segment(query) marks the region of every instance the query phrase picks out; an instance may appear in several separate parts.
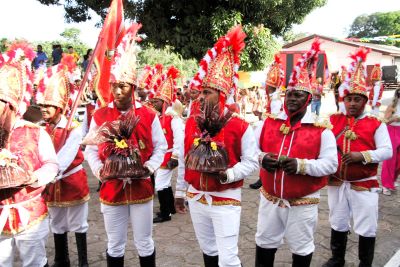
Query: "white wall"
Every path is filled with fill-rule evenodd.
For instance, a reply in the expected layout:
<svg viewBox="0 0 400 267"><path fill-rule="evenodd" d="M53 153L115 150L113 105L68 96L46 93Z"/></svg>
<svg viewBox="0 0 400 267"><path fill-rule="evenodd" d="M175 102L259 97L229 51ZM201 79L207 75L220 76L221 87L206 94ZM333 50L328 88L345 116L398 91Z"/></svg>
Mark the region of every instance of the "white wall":
<svg viewBox="0 0 400 267"><path fill-rule="evenodd" d="M349 58L349 54L356 51L357 47L351 46L344 44L326 40L321 38L321 50L324 50L326 52L328 59L328 65L331 72L335 71L340 70L341 65L347 66L351 63L351 59ZM382 55L382 53L371 51L367 57L366 65L373 65L377 63L381 63L381 66L393 65L393 56ZM296 45L289 48L283 49L283 51L306 51L310 49L313 39L304 42Z"/></svg>

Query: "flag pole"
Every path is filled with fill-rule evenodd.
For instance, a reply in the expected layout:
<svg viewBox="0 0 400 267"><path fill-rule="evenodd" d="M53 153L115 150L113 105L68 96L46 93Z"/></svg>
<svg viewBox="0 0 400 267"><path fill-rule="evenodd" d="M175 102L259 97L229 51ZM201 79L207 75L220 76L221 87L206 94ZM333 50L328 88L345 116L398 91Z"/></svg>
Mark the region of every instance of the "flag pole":
<svg viewBox="0 0 400 267"><path fill-rule="evenodd" d="M64 127L60 142L63 146L65 143L68 130L71 126L74 116L75 113L80 102L81 98L82 95L88 79L89 73L93 64L96 53L99 48L99 44L103 38L103 32L102 30L98 38L95 48L87 66L84 76L80 85L78 93L74 102L73 102L69 118L65 128Z"/></svg>

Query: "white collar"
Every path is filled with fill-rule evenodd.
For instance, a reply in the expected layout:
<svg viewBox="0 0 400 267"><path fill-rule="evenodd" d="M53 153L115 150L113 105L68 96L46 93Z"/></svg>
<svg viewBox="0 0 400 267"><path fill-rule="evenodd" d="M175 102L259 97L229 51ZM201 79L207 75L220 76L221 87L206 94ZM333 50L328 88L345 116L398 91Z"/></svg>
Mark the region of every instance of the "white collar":
<svg viewBox="0 0 400 267"><path fill-rule="evenodd" d="M318 121L317 116L313 113L307 110L307 111L301 120L302 125L304 123L309 124L313 124ZM286 120L288 116L287 115L285 112L286 111L280 111L282 112L278 113L277 118L282 120Z"/></svg>
<svg viewBox="0 0 400 267"><path fill-rule="evenodd" d="M140 102L136 101L135 102L135 108L138 109L136 108L141 108L142 106L142 104ZM108 105L109 108L114 108L114 102L110 102Z"/></svg>

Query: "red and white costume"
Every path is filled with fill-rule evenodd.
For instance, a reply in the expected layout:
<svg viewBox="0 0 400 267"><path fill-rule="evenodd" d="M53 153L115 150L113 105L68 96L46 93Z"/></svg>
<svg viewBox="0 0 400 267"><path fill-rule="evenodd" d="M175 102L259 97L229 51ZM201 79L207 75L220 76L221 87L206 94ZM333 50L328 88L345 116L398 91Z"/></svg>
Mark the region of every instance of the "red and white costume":
<svg viewBox="0 0 400 267"><path fill-rule="evenodd" d="M279 248L285 236L292 253L305 256L313 252L315 248L313 238L317 223L318 215L318 205L320 198L319 190L327 184L327 175L335 172L337 165L336 146L334 136L325 123L319 123L311 112L307 112L301 120L301 126L286 135L279 130L288 117L283 111L277 116L267 118L263 126L255 130L261 151L265 153L271 152L281 156L287 156L298 160L298 170L296 175L287 175L281 170L271 173L262 168L260 174L262 184L256 238L256 244L263 248ZM301 174L300 165L304 166L304 172ZM314 141L310 145L310 140Z"/></svg>
<svg viewBox="0 0 400 267"><path fill-rule="evenodd" d="M228 169L226 170L227 180L223 183L216 177L203 172L191 170L186 167L184 178L188 185L187 194L191 217L198 242L203 253L206 266L216 266L214 264L221 266L242 266L238 254L238 247L241 207L241 189L244 179L257 169L257 147L252 128L244 120L232 115L220 132L212 139L216 142L223 143L228 156ZM219 91L220 103L222 98L228 99L231 89L236 87L237 70L239 66L238 60L240 51L244 46L243 40L245 36L240 26L236 26L225 36L220 38L214 47L207 54L200 63L200 70L192 81L196 87L200 85L204 88L210 88ZM186 122L185 135L185 158L194 143L202 134L196 122L195 117L191 116ZM182 180L177 182L177 197L185 191L185 184ZM223 102L218 105L226 106ZM207 265L210 260L213 264Z"/></svg>
<svg viewBox="0 0 400 267"><path fill-rule="evenodd" d="M57 158L49 135L38 126L30 122L17 119L10 133L9 142L7 149L14 155L18 156L18 165L27 171L32 172L33 176L37 178L37 182L28 186L22 186L18 188L5 188L0 190L0 266L13 267L14 256L17 249L23 266L44 266L47 262L45 246L48 234L48 221L47 217L48 211L43 195L46 184L54 180L58 170ZM32 79L30 63L34 56L33 50L26 43L12 45L7 55L0 55L0 99L12 106L14 111L19 112L18 116L24 113L32 92Z"/></svg>
<svg viewBox="0 0 400 267"><path fill-rule="evenodd" d="M268 266L274 262L274 255L285 239L288 243L293 259L293 266L310 266L315 247L314 242L314 234L318 219L318 206L320 199L320 191L327 183L327 176L335 172L337 167L336 142L327 122L320 122L307 108L312 95L311 78L308 71L314 68L320 44L317 38L312 44L311 49L303 55L292 72L286 94L296 91L307 92L308 100L295 113L306 111L300 121L293 124L286 110L275 116L271 115L265 121L263 126L258 128L256 132L260 150L259 160L261 164L267 153L275 154L279 161L286 157L296 160L297 166L295 174L287 174L280 166L272 172L261 167L260 174L262 183L256 236L256 264Z"/></svg>
<svg viewBox="0 0 400 267"><path fill-rule="evenodd" d="M125 254L126 234L129 220L131 222L134 234L134 241L139 255L143 257L150 255L154 252L154 243L152 237L153 203L153 190L150 178L144 179L131 180L131 183L116 179L108 180L102 184L100 191L101 212L103 213L105 226L108 238L107 253L113 257L120 257ZM163 161L167 145L160 122L155 112L137 102L135 104L135 112L140 119L134 133L139 143L140 153L145 166L152 171L157 170ZM101 108L95 112L91 125L90 131L94 131L106 121L112 121L117 119L121 113L112 103L107 107ZM86 157L93 173L100 179L99 174L105 159L102 152L101 147L91 146L87 146L85 152Z"/></svg>
<svg viewBox="0 0 400 267"><path fill-rule="evenodd" d="M351 119L342 114L331 115L330 119L333 126L333 132L337 140L337 146L341 149L342 153L357 152L362 152L365 158L364 162L345 165L341 164L341 154L338 152L338 158L339 166L337 172L330 177L328 191L328 200L330 211L329 217L332 228L337 231L345 232L350 230L350 219L352 216L354 223L353 228L356 233L362 236L370 237L374 237L376 234L378 215L378 194L379 184L377 178L378 163L392 156L391 143L386 125L374 117L363 114L352 122ZM350 129L357 137L354 141L346 137L345 129Z"/></svg>
<svg viewBox="0 0 400 267"><path fill-rule="evenodd" d="M46 201L49 208L50 218L50 225L52 233L58 234L62 234L66 232L71 232L86 233L88 229L88 224L87 220L88 214L88 202L90 198L86 172L82 165L84 158L83 154L80 148L80 144L82 140L81 129L78 123L75 123L68 132L65 144L57 151L57 156L59 164L59 174L56 178L56 182L48 186L46 197ZM56 148L58 145L61 141L61 137L68 121L63 115L53 131L46 126L46 130L50 135Z"/></svg>

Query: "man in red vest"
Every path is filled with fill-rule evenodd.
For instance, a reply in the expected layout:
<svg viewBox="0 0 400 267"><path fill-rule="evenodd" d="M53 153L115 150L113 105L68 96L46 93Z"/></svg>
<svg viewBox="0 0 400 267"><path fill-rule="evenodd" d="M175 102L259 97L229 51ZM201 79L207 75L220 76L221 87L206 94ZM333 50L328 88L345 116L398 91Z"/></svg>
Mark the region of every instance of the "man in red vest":
<svg viewBox="0 0 400 267"><path fill-rule="evenodd" d="M337 167L336 144L328 122L319 122L311 112L307 112L307 107L310 103L312 94L311 77L309 71L314 68L319 50L319 41L315 40L312 45L311 50L304 54L297 64L291 76L284 101L284 111L275 116L269 116L262 127L257 128L256 133L261 151L259 158L261 165L260 176L262 181L256 237L256 254L255 267L273 266L275 254L285 238L292 253L293 266L306 267L310 265L314 248L314 233L316 228L318 216L318 204L320 200L320 191L327 183L327 176L335 172Z"/></svg>
<svg viewBox="0 0 400 267"><path fill-rule="evenodd" d="M0 186L0 266L14 266L13 261L17 250L23 266L29 266L48 267L45 247L49 231L48 212L43 194L46 185L54 180L58 170L57 158L49 135L37 125L19 118L23 115L33 93L31 68L30 64L34 56L33 50L25 43L16 43L11 45L9 50L4 56L0 54L0 111L1 115L0 124L1 147L0 152L1 163Z"/></svg>
<svg viewBox="0 0 400 267"><path fill-rule="evenodd" d="M71 128L67 132L66 139L63 140L64 131L68 121L65 115L67 111L73 86L73 72L76 68L76 64L72 55L64 55L59 64L53 67L46 72L45 76L39 84L36 99L42 113L42 117L45 122L45 129L51 137L56 151L59 164L59 174L55 183L49 185L47 189L46 200L50 215L50 227L54 236L55 250L54 266L70 266L67 232L75 232L79 263L80 267L88 266L87 257L87 246L86 235L88 228L88 202L90 198L86 172L83 167L84 156L80 148L80 144L82 140L82 131L78 123L74 122Z"/></svg>
<svg viewBox="0 0 400 267"><path fill-rule="evenodd" d="M222 266L230 266L241 267L241 262L238 256L238 243L241 207L241 189L244 179L257 169L257 146L252 128L243 120L229 112L225 105L228 97L236 87L237 77L237 71L239 67L239 55L244 46L245 35L240 25L229 31L226 36L221 37L215 45L200 62L200 69L192 81L203 88L200 95L201 111L197 117L189 117L186 123L185 134L185 155L186 159L185 172L185 180L189 185L186 195L189 201L190 212L196 236L203 254L204 262L206 267ZM177 184L176 202L178 211L184 210L185 183L179 180ZM210 116L209 109L213 110Z"/></svg>
<svg viewBox="0 0 400 267"><path fill-rule="evenodd" d="M163 131L168 144L168 149L163 162L155 174L155 189L157 192L160 205L160 211L157 217L152 221L155 223L159 223L171 220L171 214L175 214L176 212L174 204L174 195L171 185L171 181L174 168L178 167L180 155L183 153L184 139L184 125L181 117L181 113L178 109L182 109L180 102L175 99L176 83L175 79L179 76L179 71L175 67L171 66L168 70L166 74L163 75L161 81L155 91L155 95L150 99L150 103L158 113ZM178 175L183 175L181 168L178 171ZM183 161L181 161L181 167L184 167Z"/></svg>
<svg viewBox="0 0 400 267"><path fill-rule="evenodd" d="M371 266L373 259L378 216L378 193L379 185L377 177L378 164L392 156L391 142L386 125L373 116L367 116L364 111L368 100L363 64L369 51L361 47L356 53L350 56L353 60L349 69L348 78L341 86L341 90L346 110L346 115L341 112L330 117L337 143L339 168L336 173L330 176L328 190L328 202L330 211L329 218L331 226L331 243L332 257L323 266L328 267L344 266L347 238L350 228L350 220L353 219L353 229L359 236L359 254L360 266L364 267Z"/></svg>
<svg viewBox="0 0 400 267"><path fill-rule="evenodd" d="M136 82L136 54L138 50L135 43L137 31L140 26L134 23L116 50L120 52L115 56L111 70L110 82L114 100L108 106L101 108L95 112L88 136L105 123L119 121L120 116L129 112L133 112L139 120L132 134L127 141L122 139L126 143L136 142L139 152L140 160L148 174L142 179L116 178L104 180L100 190L101 211L104 217L104 223L108 241L107 248L107 267L124 267L124 258L128 227L128 223L132 223L134 242L139 255L140 267L155 267L155 247L152 237L153 215L153 188L149 176L162 164L167 145L160 122L155 112L138 102L133 102L133 95ZM90 167L93 173L99 180L103 180L102 171L107 159L107 152L102 145L95 146L87 145L85 153Z"/></svg>

